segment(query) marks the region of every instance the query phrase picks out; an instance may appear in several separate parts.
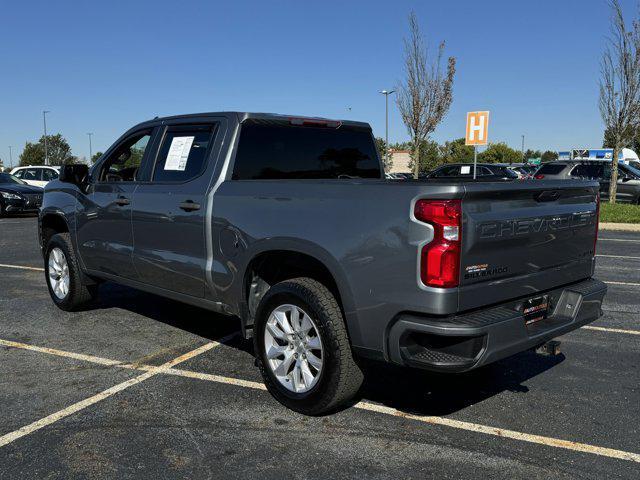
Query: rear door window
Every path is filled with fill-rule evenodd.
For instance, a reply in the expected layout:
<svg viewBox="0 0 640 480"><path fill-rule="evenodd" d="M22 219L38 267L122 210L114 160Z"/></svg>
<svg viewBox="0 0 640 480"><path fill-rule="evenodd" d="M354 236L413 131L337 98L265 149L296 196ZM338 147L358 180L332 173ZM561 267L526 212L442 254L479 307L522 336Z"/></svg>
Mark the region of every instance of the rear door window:
<svg viewBox="0 0 640 480"><path fill-rule="evenodd" d="M200 175L204 170L216 127L215 125L193 125L189 126L179 126L169 127L163 139L156 162L153 177L153 182L186 182Z"/></svg>
<svg viewBox="0 0 640 480"><path fill-rule="evenodd" d="M452 177L461 175L460 174L460 166L447 166L449 167L444 167L439 170L435 173L434 177L439 178Z"/></svg>
<svg viewBox="0 0 640 480"><path fill-rule="evenodd" d="M541 166L539 170L535 173L539 174L552 175L556 175L562 172L566 166L566 164L555 164L549 163Z"/></svg>
<svg viewBox="0 0 640 480"><path fill-rule="evenodd" d="M42 177L41 170L43 169L35 168L24 169L24 173L22 177L22 179L27 181L31 180L36 181L40 181Z"/></svg>
<svg viewBox="0 0 640 480"><path fill-rule="evenodd" d="M234 167L233 179L238 180L273 179L302 179L381 178L381 169L371 131L367 129L356 129L343 126L338 128L271 124L265 124L254 122L245 122L242 126Z"/></svg>
<svg viewBox="0 0 640 480"><path fill-rule="evenodd" d="M603 179L604 168L602 164L580 164L575 167L571 172L571 176L574 177L589 179Z"/></svg>
<svg viewBox="0 0 640 480"><path fill-rule="evenodd" d="M42 180L45 181L51 181L58 178L58 172L52 169L42 169Z"/></svg>

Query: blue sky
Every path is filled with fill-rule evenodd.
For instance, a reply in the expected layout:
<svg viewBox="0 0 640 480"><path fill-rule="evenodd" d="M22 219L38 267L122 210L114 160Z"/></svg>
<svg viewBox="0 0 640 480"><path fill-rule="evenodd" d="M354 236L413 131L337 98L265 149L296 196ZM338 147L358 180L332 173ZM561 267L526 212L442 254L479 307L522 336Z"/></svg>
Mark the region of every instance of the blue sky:
<svg viewBox="0 0 640 480"><path fill-rule="evenodd" d="M519 149L522 134L526 134L526 147L546 149L601 145L602 126L597 106L600 55L609 27L609 12L606 0L470 1L284 1L179 1L39 2L25 1L4 3L0 35L0 157L8 163L8 145L14 145L14 164L26 140L35 141L42 133L42 109L52 110L48 117L48 132L64 134L76 155L88 156L87 132L93 132L94 151L106 149L126 128L154 116L220 110L262 111L354 119L370 122L376 135L384 136L384 98L377 91L395 86L402 77L403 36L407 33L407 14L414 9L426 39L434 48L441 39L447 42L447 54L457 57L458 64L452 108L433 136L438 142L463 136L466 110L491 110L490 141L503 141ZM390 102L390 141L402 141L408 138L394 102ZM627 15L636 14L636 1L623 0Z"/></svg>

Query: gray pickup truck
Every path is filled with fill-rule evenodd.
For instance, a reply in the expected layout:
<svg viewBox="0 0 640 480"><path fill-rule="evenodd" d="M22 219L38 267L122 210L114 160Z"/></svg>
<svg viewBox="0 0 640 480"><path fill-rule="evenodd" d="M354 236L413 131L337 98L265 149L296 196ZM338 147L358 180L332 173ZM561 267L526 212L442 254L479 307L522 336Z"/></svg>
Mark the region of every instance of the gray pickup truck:
<svg viewBox="0 0 640 480"><path fill-rule="evenodd" d="M256 360L269 391L287 407L311 415L329 412L355 395L363 381L358 359L364 358L444 372L464 372L538 345L599 318L606 285L593 278L599 207L598 184L592 181L464 181L460 180L386 181L369 124L268 114L225 112L159 118L137 125L122 136L90 169L83 165L65 166L59 180L47 184L39 217L39 233L50 296L62 310L75 310L97 294L100 281L111 281L239 318L244 336L253 338Z"/></svg>

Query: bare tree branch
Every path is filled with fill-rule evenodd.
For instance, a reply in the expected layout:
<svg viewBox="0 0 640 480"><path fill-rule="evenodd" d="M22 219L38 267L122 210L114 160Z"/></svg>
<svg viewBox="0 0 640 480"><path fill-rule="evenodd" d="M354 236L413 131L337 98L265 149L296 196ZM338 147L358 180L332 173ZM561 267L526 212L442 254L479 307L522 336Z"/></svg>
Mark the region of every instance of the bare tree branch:
<svg viewBox="0 0 640 480"><path fill-rule="evenodd" d="M619 0L611 0L612 16L611 34L601 58L601 76L599 84L599 107L602 119L613 143L613 156L611 168L611 177L609 193L609 202L615 203L617 190L618 168L618 159L621 149L630 143L635 135L640 124L640 24L638 19L633 20L630 31L627 28Z"/></svg>
<svg viewBox="0 0 640 480"><path fill-rule="evenodd" d="M442 61L445 45L443 41L439 46L437 56L429 63L428 51L422 38L415 13L411 12L409 16L409 38L405 38L405 79L397 88L398 92L396 101L404 123L412 139L414 172L414 177L417 178L419 173L419 146L435 129L449 110L452 100L452 89L455 72L456 61L454 57L448 57L446 72L443 72Z"/></svg>

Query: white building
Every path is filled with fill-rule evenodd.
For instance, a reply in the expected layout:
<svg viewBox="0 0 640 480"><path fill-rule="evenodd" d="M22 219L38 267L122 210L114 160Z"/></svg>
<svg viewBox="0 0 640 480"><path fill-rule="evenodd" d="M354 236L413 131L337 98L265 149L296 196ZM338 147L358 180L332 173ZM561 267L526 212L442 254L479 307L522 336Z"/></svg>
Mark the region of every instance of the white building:
<svg viewBox="0 0 640 480"><path fill-rule="evenodd" d="M408 150L396 150L390 149L392 165L387 173L410 173L411 169L409 165L411 160L410 151Z"/></svg>

